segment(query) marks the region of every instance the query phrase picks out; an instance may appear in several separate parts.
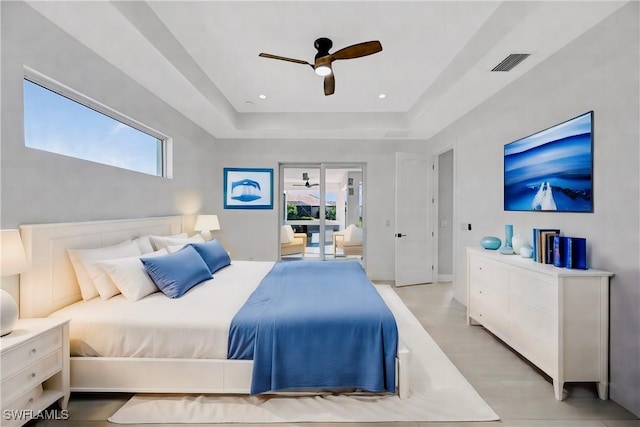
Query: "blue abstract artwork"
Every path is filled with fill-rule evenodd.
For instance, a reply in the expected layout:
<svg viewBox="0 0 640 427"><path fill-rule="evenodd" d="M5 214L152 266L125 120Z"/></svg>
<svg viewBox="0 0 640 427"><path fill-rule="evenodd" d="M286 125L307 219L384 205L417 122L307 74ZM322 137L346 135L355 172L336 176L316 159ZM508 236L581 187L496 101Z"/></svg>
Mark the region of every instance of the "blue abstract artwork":
<svg viewBox="0 0 640 427"><path fill-rule="evenodd" d="M244 180L232 182L231 186L232 190L231 200L232 199L238 200L242 202L248 202L260 199L262 198L261 191L261 187L259 182L249 179L243 179Z"/></svg>
<svg viewBox="0 0 640 427"><path fill-rule="evenodd" d="M508 211L544 211L593 212L593 112L589 112L537 133L505 145L504 150L504 209Z"/></svg>
<svg viewBox="0 0 640 427"><path fill-rule="evenodd" d="M224 209L273 209L273 169L237 168L224 168Z"/></svg>

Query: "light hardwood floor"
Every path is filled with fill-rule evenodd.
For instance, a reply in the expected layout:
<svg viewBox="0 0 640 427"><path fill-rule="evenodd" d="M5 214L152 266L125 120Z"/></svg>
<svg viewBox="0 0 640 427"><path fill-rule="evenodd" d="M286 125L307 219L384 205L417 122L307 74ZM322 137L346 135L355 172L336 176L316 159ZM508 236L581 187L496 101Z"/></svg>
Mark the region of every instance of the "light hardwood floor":
<svg viewBox="0 0 640 427"><path fill-rule="evenodd" d="M453 299L450 282L399 288L395 290L451 360L499 416L502 420L495 422L461 423L375 423L374 427L432 427L478 427L482 426L523 427L640 427L640 420L612 401L598 400L595 386L588 384L568 384L565 388L566 399L556 402L550 380L479 326L466 326L465 308ZM96 427L117 426L105 420L112 414L128 399L129 395L72 395L69 407L69 420L31 422L29 426L60 426ZM314 423L297 423L292 425L311 427L345 427L346 424ZM154 425L146 423L145 427L166 427L170 424ZM367 425L366 423L349 424L349 426L359 427ZM279 427L281 424L263 424L269 427ZM206 424L210 426L224 427L220 424ZM202 424L187 424L192 427L202 426ZM240 423L227 426L240 427ZM258 427L258 423L245 426Z"/></svg>

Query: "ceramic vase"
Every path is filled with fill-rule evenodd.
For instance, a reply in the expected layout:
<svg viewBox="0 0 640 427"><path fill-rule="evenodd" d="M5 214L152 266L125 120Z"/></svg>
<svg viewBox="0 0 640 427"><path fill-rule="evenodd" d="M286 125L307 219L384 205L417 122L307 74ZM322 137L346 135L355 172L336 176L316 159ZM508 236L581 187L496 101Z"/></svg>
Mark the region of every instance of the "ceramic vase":
<svg viewBox="0 0 640 427"><path fill-rule="evenodd" d="M3 289L0 289L0 324L1 328L0 335L3 336L8 334L12 331L15 324L18 318L18 308L16 303L12 297L8 292Z"/></svg>
<svg viewBox="0 0 640 427"><path fill-rule="evenodd" d="M505 224L505 239L504 244L499 250L501 254L505 254L505 255L514 253L512 246L513 230L513 225L509 224Z"/></svg>
<svg viewBox="0 0 640 427"><path fill-rule="evenodd" d="M497 250L501 245L501 241L499 238L491 236L487 236L482 238L480 243L483 248L489 250Z"/></svg>
<svg viewBox="0 0 640 427"><path fill-rule="evenodd" d="M512 238L512 245L511 245L515 254L520 254L520 250L522 246L525 242L520 233L516 233Z"/></svg>
<svg viewBox="0 0 640 427"><path fill-rule="evenodd" d="M520 256L524 258L532 258L533 254L533 248L527 243L525 243L521 246L520 251Z"/></svg>

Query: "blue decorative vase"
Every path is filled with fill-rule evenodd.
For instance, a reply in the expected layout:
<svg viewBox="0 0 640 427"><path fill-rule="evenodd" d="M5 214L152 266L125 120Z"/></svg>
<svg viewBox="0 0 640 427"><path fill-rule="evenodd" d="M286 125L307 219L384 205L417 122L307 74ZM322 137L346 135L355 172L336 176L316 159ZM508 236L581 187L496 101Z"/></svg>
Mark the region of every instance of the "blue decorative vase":
<svg viewBox="0 0 640 427"><path fill-rule="evenodd" d="M491 236L486 236L481 239L480 243L483 248L489 250L496 250L500 247L502 242L499 238Z"/></svg>
<svg viewBox="0 0 640 427"><path fill-rule="evenodd" d="M514 252L512 245L513 229L513 225L509 224L505 225L505 240L504 245L500 248L499 252L502 254L509 255L513 254Z"/></svg>

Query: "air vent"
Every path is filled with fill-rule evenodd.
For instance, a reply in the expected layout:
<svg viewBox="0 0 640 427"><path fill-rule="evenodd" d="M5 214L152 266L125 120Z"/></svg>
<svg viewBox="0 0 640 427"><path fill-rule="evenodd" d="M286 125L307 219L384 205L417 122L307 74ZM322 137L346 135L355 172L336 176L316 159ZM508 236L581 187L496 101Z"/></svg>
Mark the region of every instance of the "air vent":
<svg viewBox="0 0 640 427"><path fill-rule="evenodd" d="M519 53L511 54L508 56L490 71L496 72L505 72L510 71L519 64L531 54Z"/></svg>

